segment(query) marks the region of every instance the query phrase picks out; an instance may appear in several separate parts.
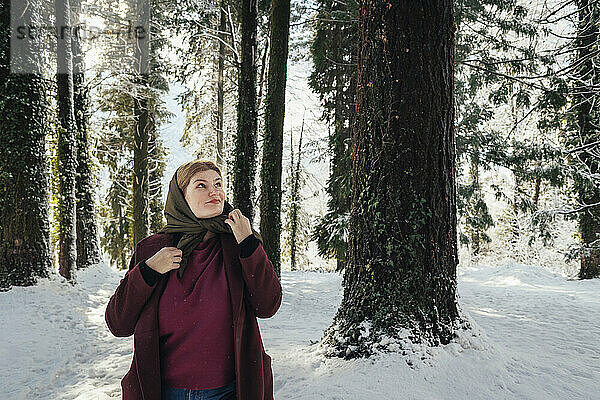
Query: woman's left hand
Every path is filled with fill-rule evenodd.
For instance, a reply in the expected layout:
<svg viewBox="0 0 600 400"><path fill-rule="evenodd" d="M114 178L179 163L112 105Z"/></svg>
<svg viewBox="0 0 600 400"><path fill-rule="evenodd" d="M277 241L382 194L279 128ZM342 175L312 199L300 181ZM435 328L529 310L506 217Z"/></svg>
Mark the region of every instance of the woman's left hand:
<svg viewBox="0 0 600 400"><path fill-rule="evenodd" d="M249 219L241 213L240 209L235 209L228 214L228 218L224 222L230 226L232 230L238 244L240 243L250 235L252 234L252 230Z"/></svg>

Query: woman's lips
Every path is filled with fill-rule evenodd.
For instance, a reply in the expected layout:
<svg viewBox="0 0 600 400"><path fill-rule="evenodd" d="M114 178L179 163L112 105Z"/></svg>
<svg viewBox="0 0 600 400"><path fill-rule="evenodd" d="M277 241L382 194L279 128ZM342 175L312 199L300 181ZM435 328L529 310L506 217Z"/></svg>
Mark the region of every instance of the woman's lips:
<svg viewBox="0 0 600 400"><path fill-rule="evenodd" d="M220 200L213 200L208 202L210 204L219 204L220 202Z"/></svg>

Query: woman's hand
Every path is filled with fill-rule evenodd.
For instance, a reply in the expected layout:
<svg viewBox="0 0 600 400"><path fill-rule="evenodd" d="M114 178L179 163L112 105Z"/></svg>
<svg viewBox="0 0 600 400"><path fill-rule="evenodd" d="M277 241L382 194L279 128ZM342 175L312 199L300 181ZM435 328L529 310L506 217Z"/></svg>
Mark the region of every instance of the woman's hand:
<svg viewBox="0 0 600 400"><path fill-rule="evenodd" d="M235 209L228 214L228 218L224 222L228 224L231 228L238 244L240 243L250 235L252 234L252 229L248 218L242 214L239 209Z"/></svg>
<svg viewBox="0 0 600 400"><path fill-rule="evenodd" d="M182 257L182 250L175 247L163 247L156 253L153 256L146 260L146 264L151 268L156 271L163 274L171 270L179 268Z"/></svg>

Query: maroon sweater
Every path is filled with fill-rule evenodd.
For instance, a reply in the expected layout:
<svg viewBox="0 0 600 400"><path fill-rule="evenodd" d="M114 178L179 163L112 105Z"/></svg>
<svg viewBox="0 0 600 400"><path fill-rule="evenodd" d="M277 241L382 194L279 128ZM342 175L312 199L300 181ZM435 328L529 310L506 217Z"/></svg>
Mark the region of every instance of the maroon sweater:
<svg viewBox="0 0 600 400"><path fill-rule="evenodd" d="M233 339L233 320L229 290L224 269L221 241L216 236L206 241L201 242L191 255L185 272L181 281L176 277L177 270L170 270L167 284L159 302L158 316L160 341L161 379L163 385L176 388L205 389L223 386L235 380L234 344ZM241 243L242 256L255 249L259 241L253 235ZM145 264L144 278L148 283L153 285L156 274L153 275Z"/></svg>

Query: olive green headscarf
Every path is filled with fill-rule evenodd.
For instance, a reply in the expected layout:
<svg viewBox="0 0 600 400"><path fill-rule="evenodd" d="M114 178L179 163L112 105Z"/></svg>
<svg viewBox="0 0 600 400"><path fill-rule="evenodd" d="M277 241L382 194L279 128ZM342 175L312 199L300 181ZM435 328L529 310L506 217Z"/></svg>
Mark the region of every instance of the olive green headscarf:
<svg viewBox="0 0 600 400"><path fill-rule="evenodd" d="M208 231L218 234L223 233L233 233L230 226L224 222L228 218L228 214L235 209L226 200L224 203L223 213L217 216L209 218L198 218L194 215L177 183L177 170L170 181L168 193L164 210L164 214L167 220L167 225L161 229L158 233L183 233L178 242L176 247L182 250L182 259L177 274L180 280L187 265L188 258L199 243L203 241L204 237ZM261 235L252 228L252 232L258 239L262 241Z"/></svg>

